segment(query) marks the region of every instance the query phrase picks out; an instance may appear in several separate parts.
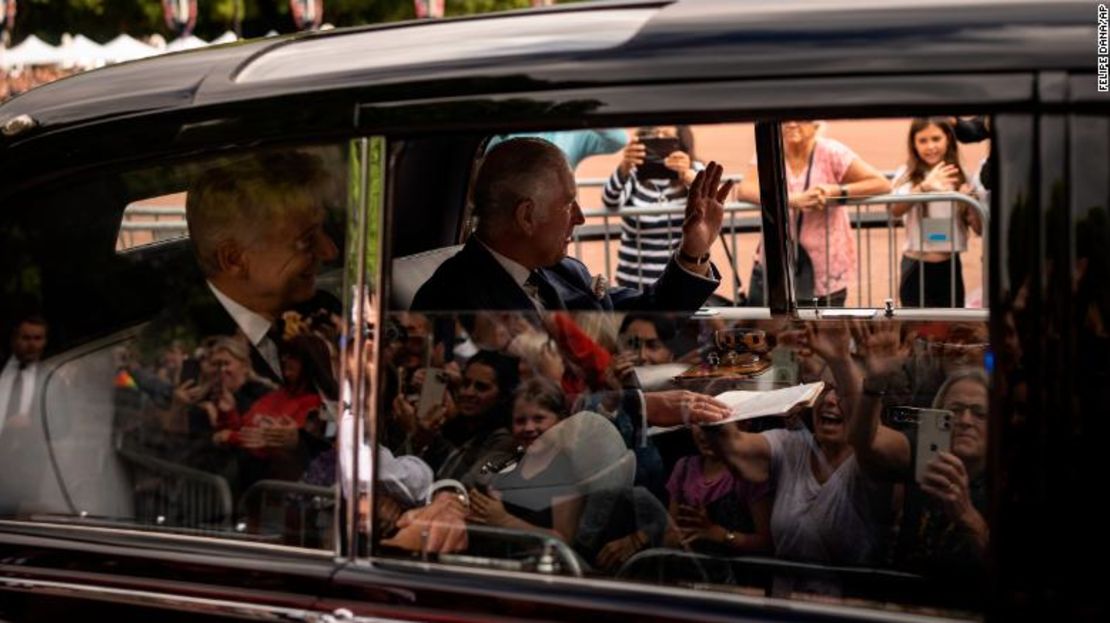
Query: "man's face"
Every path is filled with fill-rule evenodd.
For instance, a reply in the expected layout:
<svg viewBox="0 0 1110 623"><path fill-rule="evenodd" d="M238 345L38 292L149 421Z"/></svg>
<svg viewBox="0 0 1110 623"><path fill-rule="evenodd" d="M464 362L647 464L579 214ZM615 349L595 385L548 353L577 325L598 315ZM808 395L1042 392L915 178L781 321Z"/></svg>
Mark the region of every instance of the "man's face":
<svg viewBox="0 0 1110 623"><path fill-rule="evenodd" d="M12 351L18 361L22 363L27 364L39 361L45 348L47 329L42 325L25 322L20 324L13 335L12 344Z"/></svg>
<svg viewBox="0 0 1110 623"><path fill-rule="evenodd" d="M335 259L338 254L336 245L323 229L324 211L319 208L286 209L280 216L263 227L258 238L246 248L248 283L257 299L270 302L268 312L279 313L310 299L316 294L316 278L323 263Z"/></svg>
<svg viewBox="0 0 1110 623"><path fill-rule="evenodd" d="M555 183L553 188L542 194L537 204L540 214L537 230L532 236L533 245L537 253L540 266L551 266L556 264L566 256L568 246L571 241L574 228L578 225L584 223L584 217L577 201L576 187L573 175L565 164L553 178Z"/></svg>
<svg viewBox="0 0 1110 623"><path fill-rule="evenodd" d="M629 324L622 336L622 346L625 351L636 353L638 365L650 365L667 363L673 360L673 353L660 338L653 323L643 320L635 320Z"/></svg>

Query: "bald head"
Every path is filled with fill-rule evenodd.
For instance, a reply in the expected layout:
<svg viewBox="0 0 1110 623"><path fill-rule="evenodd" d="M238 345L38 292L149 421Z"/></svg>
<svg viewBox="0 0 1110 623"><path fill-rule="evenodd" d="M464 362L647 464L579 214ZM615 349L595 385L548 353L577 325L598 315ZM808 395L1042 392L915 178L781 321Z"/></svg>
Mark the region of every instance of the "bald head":
<svg viewBox="0 0 1110 623"><path fill-rule="evenodd" d="M537 203L546 203L554 194L562 192L566 177L574 178L563 154L553 143L537 138L515 138L496 145L486 154L474 185L474 205L479 231L491 234L502 229L512 221L515 208L523 201L531 200Z"/></svg>

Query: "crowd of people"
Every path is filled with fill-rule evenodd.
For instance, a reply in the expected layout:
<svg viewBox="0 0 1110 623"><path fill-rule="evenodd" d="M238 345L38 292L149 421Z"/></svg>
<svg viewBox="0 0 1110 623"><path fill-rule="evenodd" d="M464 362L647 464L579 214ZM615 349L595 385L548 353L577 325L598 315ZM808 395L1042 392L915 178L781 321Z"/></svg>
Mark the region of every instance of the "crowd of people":
<svg viewBox="0 0 1110 623"><path fill-rule="evenodd" d="M908 130L905 162L889 179L841 141L823 136L824 121L784 121L782 128L792 238L796 241L794 275L796 298L808 305L815 301L818 306L844 306L858 270L856 242L846 201L891 193L902 195L957 192L982 201L987 193L980 175L989 169L978 162L980 174L966 168L959 154L960 142L978 142L990 136L983 117L967 119L937 117L913 119ZM636 129L621 151L621 160L603 188L602 203L608 209L656 209L642 214L627 213L622 216L615 280L621 286L644 288L658 279L680 243L687 189L704 165L694 154L694 136L689 126L647 126ZM983 235L982 215L961 202L902 202L891 206L891 215L906 222L899 287L899 302L906 307L964 307L965 297L960 253L967 250L968 232ZM757 204L761 202L757 159L753 158L732 198ZM762 306L765 281L761 248L755 248L754 268L746 289L747 304Z"/></svg>
<svg viewBox="0 0 1110 623"><path fill-rule="evenodd" d="M10 98L21 94L31 89L54 81L72 74L76 71L50 65L40 65L21 70L8 71L0 69L0 103Z"/></svg>
<svg viewBox="0 0 1110 623"><path fill-rule="evenodd" d="M383 442L395 453L420 457L439 479L457 480L468 494L465 523L557 535L596 570L635 575L637 553L691 552L715 557L764 556L824 565L889 568L973 578L980 574L990 532L984 519L987 391L985 325L886 324L876 328L830 323L758 325L770 332L769 346L795 352L800 382L824 380L826 389L811 410L714 425L728 409L708 394L732 387L727 380L686 389L644 390L639 381L653 367L677 361L703 362L717 331L758 328L753 324L691 320L677 315L628 313L618 327L575 320L577 314L562 311L545 314L537 324L516 311L439 316L406 311L393 317L385 380L389 415L383 419ZM921 480L914 479L916 425L890 419L889 412L902 406L950 413L950 447L928 462ZM704 424L649 437L644 428L684 422ZM430 399L422 387L431 374L443 374L442 390ZM811 580L781 590L835 591Z"/></svg>

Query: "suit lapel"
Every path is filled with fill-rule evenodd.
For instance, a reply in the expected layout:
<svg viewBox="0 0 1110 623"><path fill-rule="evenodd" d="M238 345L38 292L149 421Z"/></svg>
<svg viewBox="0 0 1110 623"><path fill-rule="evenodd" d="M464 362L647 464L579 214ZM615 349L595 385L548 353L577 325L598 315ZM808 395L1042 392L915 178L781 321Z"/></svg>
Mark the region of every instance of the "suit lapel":
<svg viewBox="0 0 1110 623"><path fill-rule="evenodd" d="M256 375L267 379L278 385L282 385L282 380L266 361L259 350L242 332L235 321L206 285L203 290L204 297L200 297L201 303L192 310L194 316L203 332L202 338L211 335L241 335L248 343L252 368Z"/></svg>
<svg viewBox="0 0 1110 623"><path fill-rule="evenodd" d="M529 310L534 308L532 301L512 277L475 237L471 235L462 251L468 255L466 265L474 266L474 277L481 285L478 309L501 310Z"/></svg>

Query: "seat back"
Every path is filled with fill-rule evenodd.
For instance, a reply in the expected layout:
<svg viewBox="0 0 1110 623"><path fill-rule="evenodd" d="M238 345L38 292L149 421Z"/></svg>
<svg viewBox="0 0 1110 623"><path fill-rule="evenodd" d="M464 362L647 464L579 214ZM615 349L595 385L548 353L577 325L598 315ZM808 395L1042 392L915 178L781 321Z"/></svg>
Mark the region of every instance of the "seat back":
<svg viewBox="0 0 1110 623"><path fill-rule="evenodd" d="M394 259L392 267L392 309L401 310L408 310L418 289L429 280L437 268L446 260L461 250L462 245L456 245L431 250Z"/></svg>

